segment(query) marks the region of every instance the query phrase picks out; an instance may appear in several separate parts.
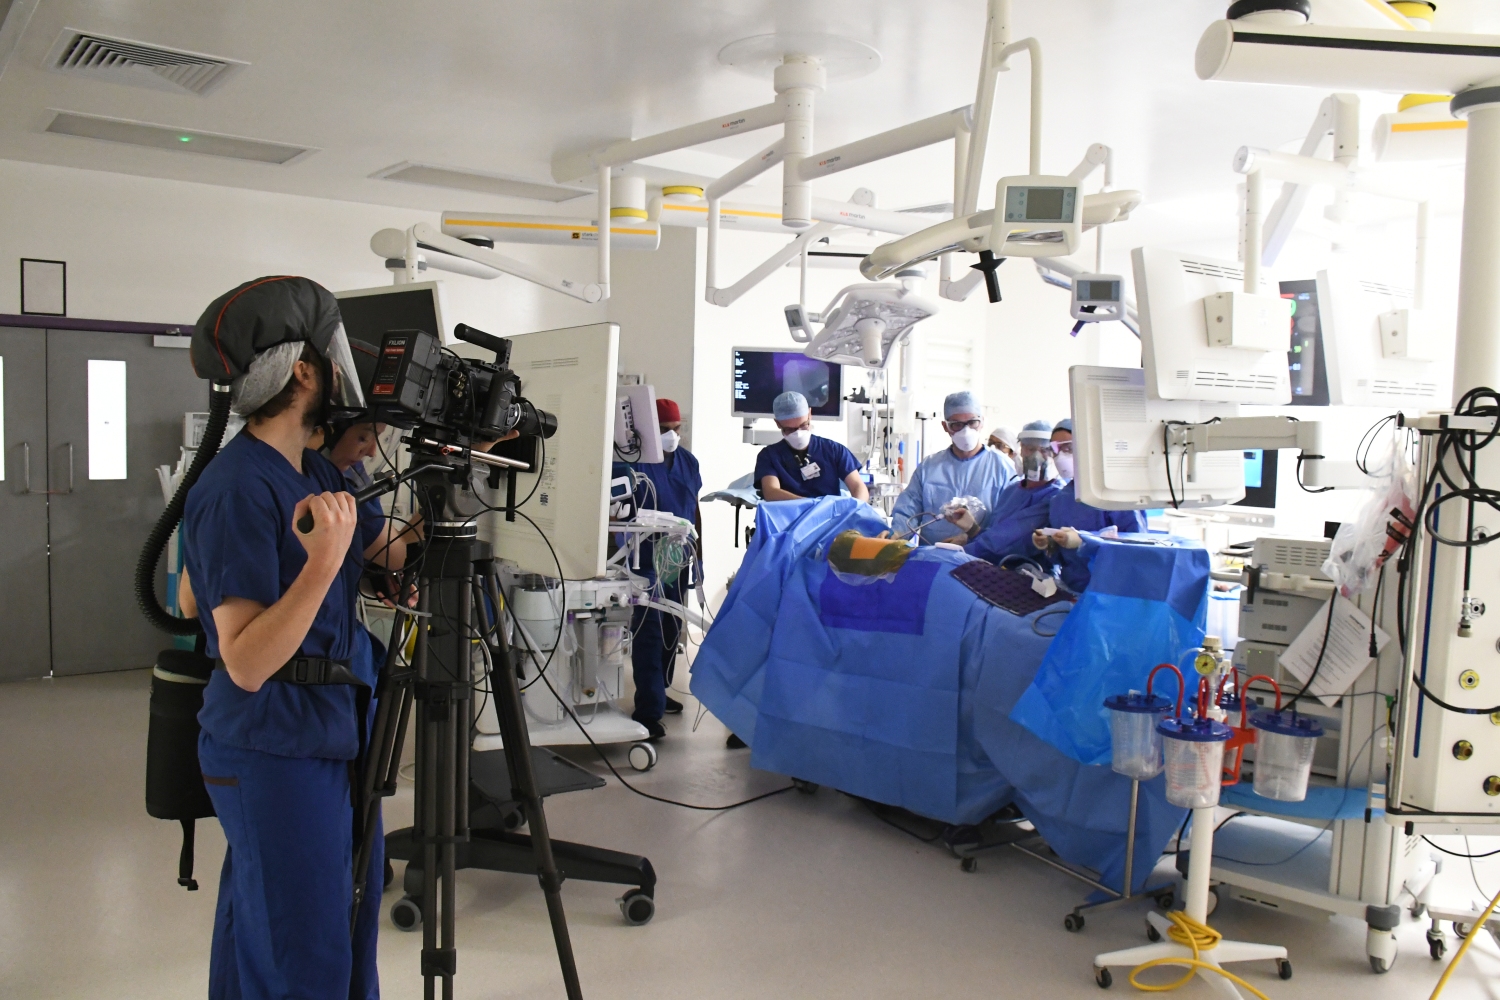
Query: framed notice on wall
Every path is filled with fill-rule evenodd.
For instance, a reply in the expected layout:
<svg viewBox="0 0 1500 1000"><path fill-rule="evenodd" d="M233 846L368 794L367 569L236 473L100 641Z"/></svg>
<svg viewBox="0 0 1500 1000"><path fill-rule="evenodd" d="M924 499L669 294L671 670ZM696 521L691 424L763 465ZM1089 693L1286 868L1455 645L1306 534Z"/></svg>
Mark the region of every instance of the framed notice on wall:
<svg viewBox="0 0 1500 1000"><path fill-rule="evenodd" d="M21 258L20 263L21 273L20 277L21 299L20 312L27 315L66 316L66 263L61 261Z"/></svg>

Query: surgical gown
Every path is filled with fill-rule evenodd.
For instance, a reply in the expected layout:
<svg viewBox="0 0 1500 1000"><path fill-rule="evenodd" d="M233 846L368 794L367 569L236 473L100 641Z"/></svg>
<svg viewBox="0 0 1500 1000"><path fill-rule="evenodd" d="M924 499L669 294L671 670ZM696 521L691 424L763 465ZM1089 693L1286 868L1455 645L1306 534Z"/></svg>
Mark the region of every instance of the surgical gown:
<svg viewBox="0 0 1500 1000"><path fill-rule="evenodd" d="M920 464L892 510L892 526L896 533L903 534L925 521L932 521L921 528L921 541L928 544L951 539L961 533L957 526L939 516L938 510L956 497L972 496L983 502L986 508L984 515L978 519L981 526L988 527L1002 492L1015 475L1015 468L1009 459L998 451L985 447L969 458L959 458L950 447L929 456Z"/></svg>
<svg viewBox="0 0 1500 1000"><path fill-rule="evenodd" d="M1118 511L1104 510L1082 503L1076 499L1075 483L1071 481L1049 499L1046 527L1056 528L1071 527L1081 531L1097 532L1113 525L1120 533L1143 533L1147 530L1144 512L1133 510ZM1088 585L1090 578L1089 563L1092 553L1089 545L1077 550L1059 550L1054 556L1054 562L1060 565L1063 583L1073 592L1082 592Z"/></svg>
<svg viewBox="0 0 1500 1000"><path fill-rule="evenodd" d="M1062 490L1061 481L1053 480L1041 486L1027 489L1021 481L1013 482L1002 491L987 529L964 548L968 554L997 563L1005 557L1013 555L1040 556L1039 552L1031 543L1031 535L1036 529L1047 525L1050 500Z"/></svg>

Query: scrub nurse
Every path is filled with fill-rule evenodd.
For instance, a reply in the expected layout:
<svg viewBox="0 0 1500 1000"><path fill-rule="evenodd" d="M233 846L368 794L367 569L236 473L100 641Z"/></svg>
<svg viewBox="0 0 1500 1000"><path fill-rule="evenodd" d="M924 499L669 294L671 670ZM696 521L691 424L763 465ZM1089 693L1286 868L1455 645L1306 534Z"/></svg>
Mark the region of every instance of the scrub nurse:
<svg viewBox="0 0 1500 1000"><path fill-rule="evenodd" d="M209 995L214 1000L272 1000L291 996L329 1000L375 1000L379 994L375 947L381 895L378 890L365 894L351 935L353 820L350 774L368 729L368 696L376 680L368 635L354 617L362 559L354 538L366 526L338 468L307 446L318 423L327 423L335 406L351 413L364 406L335 300L327 290L307 279L291 277L248 282L213 302L194 333L194 369L233 378L232 409L248 418L245 428L211 461L187 497L184 524L185 550L210 655L218 662L204 693L199 754L202 774L227 840L210 954ZM365 878L371 888L383 884L383 852L376 846ZM306 513L314 523L306 535L293 526ZM303 657L301 674L286 668Z"/></svg>
<svg viewBox="0 0 1500 1000"><path fill-rule="evenodd" d="M954 538L955 543L967 540L965 552L995 563L1010 555L1036 555L1031 540L1034 530L1046 526L1049 500L1062 489L1050 444L1053 430L1049 421L1037 420L1025 424L1018 436L1019 478L1004 489L990 516L988 526L981 526L968 511L960 510L948 518L964 532L964 538Z"/></svg>
<svg viewBox="0 0 1500 1000"><path fill-rule="evenodd" d="M758 454L753 479L767 502L839 495L841 482L853 497L868 503L869 493L859 474L859 463L847 446L812 434L810 405L801 393L790 391L778 395L773 402L773 415L784 439L762 449Z"/></svg>
<svg viewBox="0 0 1500 1000"><path fill-rule="evenodd" d="M973 497L984 503L984 511L978 519L980 527L987 525L1005 487L1015 476L1014 466L1003 454L984 445L981 432L980 404L970 391L950 393L945 399L943 426L953 440L949 447L926 458L918 467L892 509L892 525L897 534L905 534L920 526L921 541L929 544L952 539L963 534L963 529L940 516L938 510L958 497Z"/></svg>

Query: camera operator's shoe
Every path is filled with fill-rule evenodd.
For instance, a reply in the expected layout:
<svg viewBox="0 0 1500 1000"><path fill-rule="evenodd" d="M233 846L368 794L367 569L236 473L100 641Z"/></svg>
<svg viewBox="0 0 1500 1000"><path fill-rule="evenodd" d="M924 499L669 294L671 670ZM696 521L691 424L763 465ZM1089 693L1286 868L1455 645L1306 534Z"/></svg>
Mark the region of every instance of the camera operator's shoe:
<svg viewBox="0 0 1500 1000"><path fill-rule="evenodd" d="M663 738L668 734L660 720L654 721L642 721L639 723L646 728L648 732L647 741L655 741Z"/></svg>
<svg viewBox="0 0 1500 1000"><path fill-rule="evenodd" d="M669 695L665 697L665 708L664 710L666 714L681 714L684 708L683 703L674 699Z"/></svg>

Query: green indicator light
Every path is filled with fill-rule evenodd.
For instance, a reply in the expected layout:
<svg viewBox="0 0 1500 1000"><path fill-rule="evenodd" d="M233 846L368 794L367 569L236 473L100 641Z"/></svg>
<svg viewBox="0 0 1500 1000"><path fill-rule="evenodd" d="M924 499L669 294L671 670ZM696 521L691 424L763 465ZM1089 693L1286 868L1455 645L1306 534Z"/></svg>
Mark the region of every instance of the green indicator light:
<svg viewBox="0 0 1500 1000"><path fill-rule="evenodd" d="M186 143L192 141L191 136L180 136L180 141Z"/></svg>
<svg viewBox="0 0 1500 1000"><path fill-rule="evenodd" d="M1297 345L1293 347L1293 353L1301 353L1303 349L1301 345Z"/></svg>

